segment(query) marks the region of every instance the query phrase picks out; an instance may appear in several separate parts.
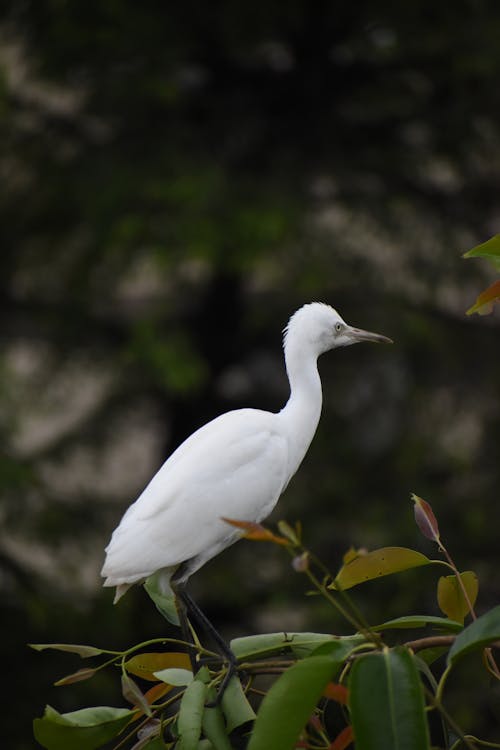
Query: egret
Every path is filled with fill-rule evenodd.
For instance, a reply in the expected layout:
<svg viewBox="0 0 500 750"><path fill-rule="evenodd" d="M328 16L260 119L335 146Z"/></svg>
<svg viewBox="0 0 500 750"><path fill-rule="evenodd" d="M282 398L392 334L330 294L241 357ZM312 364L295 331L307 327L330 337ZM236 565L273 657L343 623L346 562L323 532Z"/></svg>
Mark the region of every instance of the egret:
<svg viewBox="0 0 500 750"><path fill-rule="evenodd" d="M224 517L260 523L271 512L304 458L317 428L322 405L322 388L317 366L318 356L329 350L365 341L393 343L382 335L352 327L328 304L314 302L303 306L292 315L284 332L284 357L290 388L290 396L285 406L277 413L248 408L227 412L197 430L181 444L158 470L137 500L128 509L111 537L102 571L105 586L116 587L115 603L133 585L155 574L163 593L174 593L189 608L196 606L184 588L188 578L214 556L238 540L243 532L225 522ZM197 607L197 614L204 617Z"/></svg>

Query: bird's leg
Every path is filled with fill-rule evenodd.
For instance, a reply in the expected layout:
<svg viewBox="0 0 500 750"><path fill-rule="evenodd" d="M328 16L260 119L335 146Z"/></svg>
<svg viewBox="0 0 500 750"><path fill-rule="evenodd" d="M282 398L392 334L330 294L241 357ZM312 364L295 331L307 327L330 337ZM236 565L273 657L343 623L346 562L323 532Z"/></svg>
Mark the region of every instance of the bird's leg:
<svg viewBox="0 0 500 750"><path fill-rule="evenodd" d="M199 670L200 666L197 656L195 652L193 637L188 617L188 608L184 599L181 593L182 587L181 585L171 581L171 586L174 593L175 603L181 629L183 639L187 645L187 649L193 673L194 675Z"/></svg>
<svg viewBox="0 0 500 750"><path fill-rule="evenodd" d="M185 621L189 630L188 620L186 614L187 612L191 613L198 622L207 632L213 639L217 645L221 654L226 660L228 664L228 669L221 683L214 705L218 704L229 682L237 670L237 661L236 657L225 641L202 610L199 607L186 590L183 585L176 584L171 580L171 586L173 583L174 592L179 600L184 614ZM183 620L180 614L181 624L181 628Z"/></svg>

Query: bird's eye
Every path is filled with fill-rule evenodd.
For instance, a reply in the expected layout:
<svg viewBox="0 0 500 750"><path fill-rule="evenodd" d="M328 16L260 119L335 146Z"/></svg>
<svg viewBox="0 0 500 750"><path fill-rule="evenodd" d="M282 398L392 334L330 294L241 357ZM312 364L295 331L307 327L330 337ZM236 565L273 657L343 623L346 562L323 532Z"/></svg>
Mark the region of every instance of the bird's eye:
<svg viewBox="0 0 500 750"><path fill-rule="evenodd" d="M338 321L335 325L335 330L338 334L339 333L341 332L343 327L341 323L339 322Z"/></svg>

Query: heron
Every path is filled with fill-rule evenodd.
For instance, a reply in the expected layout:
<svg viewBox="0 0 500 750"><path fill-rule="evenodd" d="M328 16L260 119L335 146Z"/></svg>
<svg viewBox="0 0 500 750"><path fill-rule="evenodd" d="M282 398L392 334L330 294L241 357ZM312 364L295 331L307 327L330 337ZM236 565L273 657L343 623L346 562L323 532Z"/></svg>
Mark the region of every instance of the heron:
<svg viewBox="0 0 500 750"><path fill-rule="evenodd" d="M175 597L183 606L179 611L185 628L187 620L186 610L193 612L212 633L229 662L234 658L223 640L186 591L188 578L215 556L238 540L244 532L222 520L228 518L259 523L269 515L303 460L316 431L322 407L322 387L317 365L318 357L327 351L365 341L393 343L388 337L348 325L334 308L324 303L312 302L303 306L292 315L284 331L283 342L285 363L290 389L288 401L278 413L249 408L228 411L193 432L167 459L134 503L127 509L109 542L102 571L104 586L116 587L115 603L133 585L156 575L160 590Z"/></svg>

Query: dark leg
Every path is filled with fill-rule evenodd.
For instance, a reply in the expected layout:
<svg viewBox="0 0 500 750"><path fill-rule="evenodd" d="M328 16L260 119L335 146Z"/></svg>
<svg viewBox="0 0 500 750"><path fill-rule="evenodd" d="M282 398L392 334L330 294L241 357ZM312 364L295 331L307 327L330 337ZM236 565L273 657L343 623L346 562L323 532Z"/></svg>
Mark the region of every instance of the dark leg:
<svg viewBox="0 0 500 750"><path fill-rule="evenodd" d="M186 604L181 594L179 586L171 582L172 589L175 595L175 603L179 619L183 640L188 644L193 644L193 639L189 623ZM188 645L187 649L190 660L193 673L194 674L199 670L199 664L195 648Z"/></svg>
<svg viewBox="0 0 500 750"><path fill-rule="evenodd" d="M188 593L183 585L170 581L178 602L178 607L179 617L183 631L183 636L188 642L192 640L187 615L189 612L213 639L217 646L222 656L227 660L228 666L227 672L223 679L217 696L216 703L219 702L232 676L236 673L237 663L237 659L225 641L204 613ZM193 653L191 659L194 671L198 669L199 665L194 666L193 662L195 658ZM185 627L189 636L186 638Z"/></svg>

